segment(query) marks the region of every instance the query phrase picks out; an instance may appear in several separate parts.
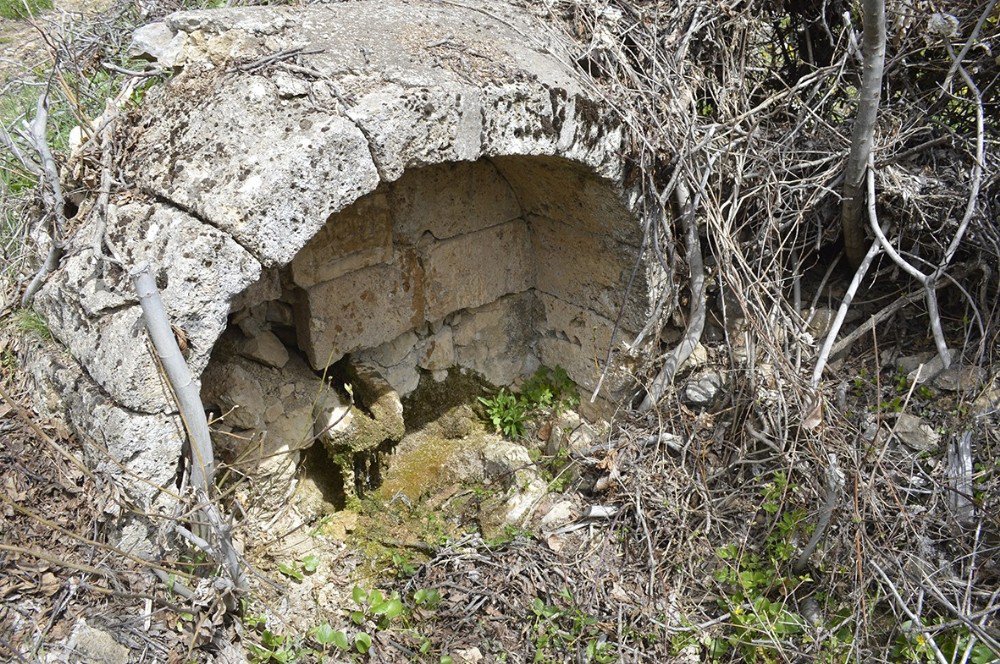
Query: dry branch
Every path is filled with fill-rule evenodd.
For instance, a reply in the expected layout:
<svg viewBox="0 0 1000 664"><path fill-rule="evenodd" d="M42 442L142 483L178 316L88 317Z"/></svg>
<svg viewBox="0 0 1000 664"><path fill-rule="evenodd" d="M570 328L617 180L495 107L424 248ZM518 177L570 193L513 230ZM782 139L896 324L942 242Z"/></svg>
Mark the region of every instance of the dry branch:
<svg viewBox="0 0 1000 664"><path fill-rule="evenodd" d="M214 486L214 454L205 412L196 383L181 353L148 264L143 264L131 272L147 329L178 405L181 418L188 434L190 457L190 477L199 505L198 513L204 516L218 545L217 561L222 565L237 588L246 588L246 580L228 528L224 523L211 497ZM217 551L210 546L206 551L210 556Z"/></svg>
<svg viewBox="0 0 1000 664"><path fill-rule="evenodd" d="M861 263L865 255L864 210L864 175L871 156L880 97L885 57L886 32L884 0L863 0L863 71L860 89L860 101L853 129L850 154L846 165L841 223L846 255L851 266L856 269Z"/></svg>

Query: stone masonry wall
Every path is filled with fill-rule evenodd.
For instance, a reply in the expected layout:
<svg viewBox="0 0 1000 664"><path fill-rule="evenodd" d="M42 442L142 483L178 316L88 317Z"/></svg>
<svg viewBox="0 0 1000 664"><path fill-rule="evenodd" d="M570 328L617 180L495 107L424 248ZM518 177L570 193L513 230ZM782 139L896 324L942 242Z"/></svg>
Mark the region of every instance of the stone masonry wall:
<svg viewBox="0 0 1000 664"><path fill-rule="evenodd" d="M614 190L565 160L524 158L503 161L512 182L489 160L449 163L411 170L334 215L283 271L284 292L254 286L293 311L294 331L284 330L285 339L294 339L314 369L322 370L349 354L378 367L401 397L416 389L421 368L441 380L453 365L473 369L495 385L510 385L531 374L541 364L564 367L572 379L589 391L598 383L619 311L623 311L618 340L640 328L645 311L644 286L627 297L623 290L637 259L637 247L624 241L627 231L608 223L628 218ZM260 330L288 323L279 318L268 320L268 304L250 297ZM604 396L619 397L628 385L619 372L613 372ZM245 331L248 327L243 311L234 313Z"/></svg>

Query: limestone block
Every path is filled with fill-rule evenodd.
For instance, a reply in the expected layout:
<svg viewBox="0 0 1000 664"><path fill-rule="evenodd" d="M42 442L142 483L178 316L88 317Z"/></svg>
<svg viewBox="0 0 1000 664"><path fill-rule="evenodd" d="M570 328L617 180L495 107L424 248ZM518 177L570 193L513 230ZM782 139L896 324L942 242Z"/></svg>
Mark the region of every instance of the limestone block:
<svg viewBox="0 0 1000 664"><path fill-rule="evenodd" d="M457 364L480 373L490 382L496 385L510 385L518 378L532 374L539 365L534 352L535 321L541 314L538 302L533 291L523 293L504 297L488 305L458 313L451 324Z"/></svg>
<svg viewBox="0 0 1000 664"><path fill-rule="evenodd" d="M635 221L619 195L616 186L610 181L599 178L583 165L557 157L542 156L530 159L519 157L500 157L492 160L498 170L517 192L525 215L533 214L557 221L579 231L608 237L636 248L642 243L642 226Z"/></svg>
<svg viewBox="0 0 1000 664"><path fill-rule="evenodd" d="M393 255L392 242L392 220L385 195L378 191L360 199L342 211L330 217L327 223L290 263L293 281L300 286L307 287L337 278L355 270L390 261Z"/></svg>
<svg viewBox="0 0 1000 664"><path fill-rule="evenodd" d="M364 360L373 362L383 367L391 367L403 362L407 355L411 353L417 344L419 339L413 331L408 331L394 339L374 348L367 349L358 355Z"/></svg>
<svg viewBox="0 0 1000 664"><path fill-rule="evenodd" d="M440 320L456 310L480 306L494 301L502 296L527 290L534 283L534 269L527 227L523 221L518 220L436 243L425 248L422 253L425 277L426 319L432 321Z"/></svg>
<svg viewBox="0 0 1000 664"><path fill-rule="evenodd" d="M230 311L234 313L260 305L280 298L282 291L279 272L275 269L262 270L259 279L233 298L230 304Z"/></svg>
<svg viewBox="0 0 1000 664"><path fill-rule="evenodd" d="M505 487L528 480L533 473L534 466L526 448L518 444L499 438L490 441L483 447L482 454L485 474L487 478L498 481Z"/></svg>
<svg viewBox="0 0 1000 664"><path fill-rule="evenodd" d="M621 160L610 155L620 154L623 135L620 121L611 111L578 94L573 84L548 87L540 84L509 83L487 86L482 92L483 124L483 151L485 155L504 157L514 155L554 155L586 165L601 177L611 181L619 181L622 176Z"/></svg>
<svg viewBox="0 0 1000 664"><path fill-rule="evenodd" d="M607 237L580 231L573 227L546 218L533 215L529 218L537 272L536 288L566 302L590 309L608 319L615 320L623 303L625 291L637 258L636 249ZM644 323L648 299L644 273L640 269L621 318L624 330L635 331L641 329Z"/></svg>
<svg viewBox="0 0 1000 664"><path fill-rule="evenodd" d="M390 367L386 368L384 374L386 379L396 392L403 398L416 390L419 385L420 375L416 367L417 352L413 351L408 357L398 364Z"/></svg>
<svg viewBox="0 0 1000 664"><path fill-rule="evenodd" d="M225 329L230 299L260 277L261 265L230 237L175 208L157 204L135 203L114 208L109 214L106 234L117 244L127 265L151 264L171 323L184 331L189 347L186 359L196 377L205 366L216 338ZM75 240L82 249L70 253L60 270L53 274L36 296L34 306L59 341L115 401L133 410L151 413L173 409L173 399L167 391L147 339L130 276L117 266L108 268L94 258L89 239L94 226L86 226Z"/></svg>
<svg viewBox="0 0 1000 664"><path fill-rule="evenodd" d="M186 35L178 32L163 22L154 22L138 28L133 34L128 50L129 56L153 60L163 67L172 67L177 64L186 39Z"/></svg>
<svg viewBox="0 0 1000 664"><path fill-rule="evenodd" d="M541 363L548 367L562 366L573 381L590 391L596 386L602 372L610 345L614 322L587 309L569 303L540 291L537 296L543 307L544 315L538 322L539 337L538 346ZM612 366L602 388L606 396L616 396L629 382L625 374ZM618 354L613 352L613 363Z"/></svg>
<svg viewBox="0 0 1000 664"><path fill-rule="evenodd" d="M473 161L481 154L482 119L478 89L465 84L436 81L434 85L420 85L404 86L394 83L388 84L360 98L346 113L366 132L382 175L387 181L397 180L408 168L447 161Z"/></svg>
<svg viewBox="0 0 1000 664"><path fill-rule="evenodd" d="M416 244L427 231L440 240L477 231L521 217L521 209L509 185L502 179L494 166L487 159L470 163L459 162L431 166L407 172L401 179L391 185L391 198L397 236L407 242Z"/></svg>
<svg viewBox="0 0 1000 664"><path fill-rule="evenodd" d="M322 369L349 353L362 348L374 347L392 340L423 323L424 313L423 275L414 253L398 254L392 263L368 267L307 289L305 297L295 304L299 346L304 349L314 369Z"/></svg>
<svg viewBox="0 0 1000 664"><path fill-rule="evenodd" d="M180 417L160 414L140 414L121 407L108 398L72 357L55 342L38 342L26 349L25 370L34 385L34 391L39 397L35 404L38 410L48 416L64 419L80 439L86 463L98 473L117 480L122 477L121 463L126 465L137 481L123 482L123 488L141 512L155 512L169 496L157 487L172 487L185 436ZM132 551L142 553L145 548L152 555L152 544L147 541Z"/></svg>
<svg viewBox="0 0 1000 664"><path fill-rule="evenodd" d="M281 368L289 361L289 352L273 332L265 330L243 343L238 352L243 356L274 368Z"/></svg>
<svg viewBox="0 0 1000 664"><path fill-rule="evenodd" d="M321 229L330 215L374 189L380 180L364 135L351 119L315 106L305 97L282 99L277 86L266 78L234 72L207 87L203 77L181 75L168 83L169 93L150 100L150 125L137 133L137 147L133 157L138 185L187 209L233 237L267 266L287 264L310 238Z"/></svg>
<svg viewBox="0 0 1000 664"><path fill-rule="evenodd" d="M454 363L455 356L452 329L448 326L443 326L437 333L427 338L423 343L423 352L418 364L421 368L431 371L439 371L449 369Z"/></svg>

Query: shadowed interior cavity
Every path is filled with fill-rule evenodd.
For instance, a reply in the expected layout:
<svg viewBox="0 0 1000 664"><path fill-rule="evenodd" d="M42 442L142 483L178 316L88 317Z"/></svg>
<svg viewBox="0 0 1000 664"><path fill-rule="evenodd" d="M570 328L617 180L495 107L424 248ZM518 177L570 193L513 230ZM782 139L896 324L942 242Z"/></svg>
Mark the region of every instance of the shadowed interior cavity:
<svg viewBox="0 0 1000 664"><path fill-rule="evenodd" d="M407 171L399 180L383 185L333 216L285 268L270 271L233 302L229 328L216 348L203 379L205 402L226 416L226 426L245 448L250 439L261 458L307 447L319 437L341 452L346 486L359 462L356 453L377 449L402 435L401 401L424 381L444 381L449 371L473 372L495 386L515 386L541 366L562 367L587 395L599 381L617 317L621 316L615 344L633 339L646 313L649 289L642 269L629 294L625 288L635 267L642 235L612 186L573 162L551 157L506 157L472 162L454 162ZM631 386L618 354L602 386L600 407L628 395ZM336 394L322 376L336 364L365 375L354 395Z"/></svg>

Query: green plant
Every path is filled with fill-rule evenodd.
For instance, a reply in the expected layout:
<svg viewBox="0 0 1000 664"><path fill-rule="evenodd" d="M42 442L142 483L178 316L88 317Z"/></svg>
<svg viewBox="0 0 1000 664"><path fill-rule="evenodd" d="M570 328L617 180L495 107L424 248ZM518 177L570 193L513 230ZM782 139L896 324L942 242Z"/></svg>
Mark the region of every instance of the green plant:
<svg viewBox="0 0 1000 664"><path fill-rule="evenodd" d="M576 386L562 367L557 366L554 368L540 367L531 378L526 381L522 387L521 396L529 410L544 409L552 409L557 413L570 408L576 407L579 403L579 396L576 390Z"/></svg>
<svg viewBox="0 0 1000 664"><path fill-rule="evenodd" d="M523 435L525 422L528 415L526 405L519 398L502 387L497 394L489 398L479 396L479 401L485 406L487 415L497 431L511 438L516 438Z"/></svg>
<svg viewBox="0 0 1000 664"><path fill-rule="evenodd" d="M431 588L430 589L419 589L414 593L413 600L415 605L421 608L429 610L436 610L440 604L442 599L439 590Z"/></svg>
<svg viewBox="0 0 1000 664"><path fill-rule="evenodd" d="M383 630L389 627L392 622L403 616L406 610L399 597L398 593L393 593L387 598L378 588L368 591L358 585L352 589L352 598L358 608L350 612L350 620L359 626L372 625L377 629Z"/></svg>
<svg viewBox="0 0 1000 664"><path fill-rule="evenodd" d="M779 471L774 473L772 481L764 484L762 488L762 497L763 501L761 507L764 511L772 515L777 513L780 509L785 497L786 493L789 489L789 484L787 475L784 471Z"/></svg>
<svg viewBox="0 0 1000 664"><path fill-rule="evenodd" d="M22 332L35 335L44 340L50 340L52 336L47 324L44 319L31 309L20 309L14 313L12 317L15 327Z"/></svg>
<svg viewBox="0 0 1000 664"><path fill-rule="evenodd" d="M248 649L251 655L251 661L255 664L275 663L280 664L287 664L297 661L304 655L312 651L305 650L297 639L276 633L268 629L264 629L260 636L260 643L248 643Z"/></svg>
<svg viewBox="0 0 1000 664"><path fill-rule="evenodd" d="M972 664L995 664L998 654L984 643L976 641L970 649L971 635L968 627L962 626L940 630L930 629L927 633L933 633L934 642L946 661L966 661ZM926 634L910 620L900 623L900 628L892 649L892 654L897 661L918 662L937 662L936 655ZM947 621L943 618L939 618L934 621L938 626ZM963 660L965 650L969 651L968 660Z"/></svg>
<svg viewBox="0 0 1000 664"><path fill-rule="evenodd" d="M331 645L339 650L344 651L350 650L350 641L346 633L342 630L335 630L327 623L316 627L311 631L311 635L316 642L320 644L324 651Z"/></svg>
<svg viewBox="0 0 1000 664"><path fill-rule="evenodd" d="M391 561L397 572L397 576L402 577L408 577L412 576L416 573L418 568L409 557L395 550L391 555Z"/></svg>
<svg viewBox="0 0 1000 664"><path fill-rule="evenodd" d="M552 411L558 413L566 409L574 407L580 402L574 384L564 369L560 367L553 369L543 367L538 369L534 375L524 383L520 394L514 394L503 388L492 397L479 397L479 401L486 409L486 413L496 430L511 438L517 438L523 435L526 421L540 411Z"/></svg>
<svg viewBox="0 0 1000 664"><path fill-rule="evenodd" d="M550 604L537 597L531 603L532 621L532 637L535 650L533 662L550 662L565 661L568 653L582 651L583 661L603 664L617 660L614 644L608 642L605 635L598 629L598 620L585 612L580 608L568 588L563 588L558 595L559 604Z"/></svg>
<svg viewBox="0 0 1000 664"><path fill-rule="evenodd" d="M298 561L291 563L280 563L278 566L279 572L288 577L300 582L304 579L305 575L314 573L318 567L320 561L315 555L311 554Z"/></svg>

